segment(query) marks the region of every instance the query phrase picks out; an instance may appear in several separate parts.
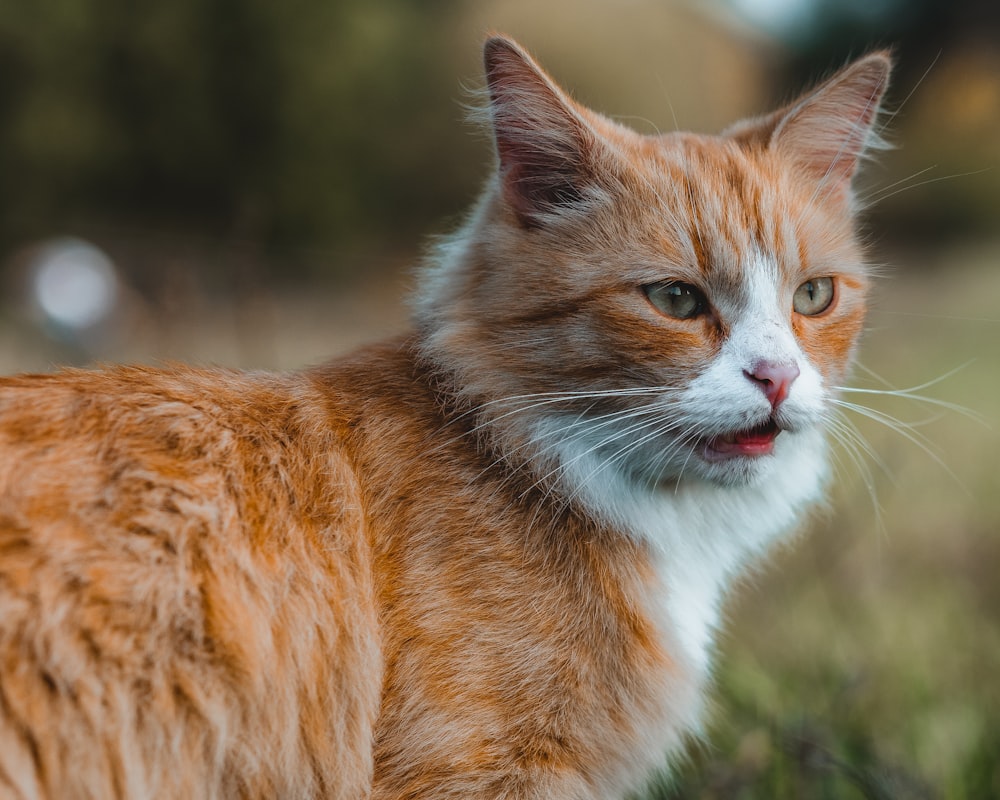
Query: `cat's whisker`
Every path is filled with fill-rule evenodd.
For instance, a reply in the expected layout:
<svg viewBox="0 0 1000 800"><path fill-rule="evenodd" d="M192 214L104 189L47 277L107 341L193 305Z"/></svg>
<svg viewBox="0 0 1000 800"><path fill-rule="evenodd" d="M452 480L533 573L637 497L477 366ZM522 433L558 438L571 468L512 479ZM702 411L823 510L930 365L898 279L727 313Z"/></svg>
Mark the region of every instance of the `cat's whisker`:
<svg viewBox="0 0 1000 800"><path fill-rule="evenodd" d="M843 412L835 408L825 418L824 422L831 431L836 434L836 442L841 446L841 450L833 449L833 455L839 464L839 455L845 455L853 465L860 476L871 503L877 528L881 534L885 534L882 505L879 501L875 480L866 458L871 459L894 485L895 480L887 466L870 443L864 437L857 428Z"/></svg>
<svg viewBox="0 0 1000 800"><path fill-rule="evenodd" d="M865 205L875 205L884 201L889 198L901 193L918 187L949 180L977 175L991 171L993 167L985 167L980 169L940 176L909 184L888 192L879 193L877 192L865 199Z"/></svg>
<svg viewBox="0 0 1000 800"><path fill-rule="evenodd" d="M490 426L510 417L535 410L543 406L588 399L605 400L651 395L665 397L679 393L675 387L638 387L604 390L547 392L507 396L484 402L450 418L441 429L451 427L472 416L480 416L482 421L452 439L446 440L445 444L473 435ZM494 406L507 406L519 403L519 405L497 416L486 414L487 410Z"/></svg>
<svg viewBox="0 0 1000 800"><path fill-rule="evenodd" d="M621 421L636 420L623 427L616 427L606 436L586 449L567 460L562 460L557 468L548 473L547 478L561 470L565 471L568 467L615 442L629 436L634 432L643 428L649 423L644 419L650 416L662 417L662 410L654 407L645 407L635 410L628 415L582 431L576 438L592 433L600 428L609 427L612 423L616 423ZM566 439L554 440L548 449L562 446Z"/></svg>
<svg viewBox="0 0 1000 800"><path fill-rule="evenodd" d="M974 362L968 361L933 379L917 385L900 389L894 388L881 389L858 387L835 387L836 391L844 393L900 398L939 408L943 410L959 414L987 428L991 427L988 420L982 415L972 409L952 402L919 394L917 393L942 383L959 372L965 369ZM888 386L890 385L871 370L862 368L871 376Z"/></svg>
<svg viewBox="0 0 1000 800"><path fill-rule="evenodd" d="M864 197L859 197L858 200L862 206L868 206L870 197L894 188L910 181L939 167L935 164L924 168L910 175L893 182L893 183L873 189L871 194Z"/></svg>
<svg viewBox="0 0 1000 800"><path fill-rule="evenodd" d="M657 461L662 465L650 471L657 477L651 482L655 485L661 484L674 455L683 448L687 449L686 456L677 471L674 487L675 494L679 491L687 466L696 453L693 444L699 437L700 433L692 428L674 441L670 447L666 448L657 456Z"/></svg>
<svg viewBox="0 0 1000 800"><path fill-rule="evenodd" d="M611 435L605 437L584 450L567 459L561 459L558 465L543 475L531 488L547 483L561 472L566 472L582 460L596 452L621 439L629 436L634 432L643 428L649 424L643 417L656 415L660 424L657 429L657 435L670 430L672 426L668 418L664 417L664 409L657 407L648 406L634 411L630 418L639 418L640 421L612 431Z"/></svg>
<svg viewBox="0 0 1000 800"><path fill-rule="evenodd" d="M943 400L936 398L913 394L903 391L854 388L841 390L850 393L902 398L926 405L934 406L943 410L959 414L988 428L990 427L988 420L976 411L950 401Z"/></svg>
<svg viewBox="0 0 1000 800"><path fill-rule="evenodd" d="M852 454L858 457L855 462L860 467L866 465L865 457L872 462L895 484L895 480L890 469L873 445L865 438L843 410L835 408L824 419L825 424L836 433L846 438L836 440L850 449ZM866 470L870 477L870 472Z"/></svg>
<svg viewBox="0 0 1000 800"><path fill-rule="evenodd" d="M674 494L679 493L681 485L689 463L694 454L694 449L690 449L684 461L681 465L674 483ZM662 469L659 476L659 482L663 479ZM666 467L668 462L665 459L664 464L664 470ZM689 439L684 441L691 441Z"/></svg>
<svg viewBox="0 0 1000 800"><path fill-rule="evenodd" d="M938 376L922 383L901 389L892 389L892 391L898 392L911 393L923 390L941 383L952 377L975 363L975 359L971 359ZM887 386L891 386L891 384L872 370L862 366L863 370ZM855 387L835 387L840 391L864 391Z"/></svg>
<svg viewBox="0 0 1000 800"><path fill-rule="evenodd" d="M859 361L856 361L854 366L866 374L871 378L881 384L888 389L893 389L897 388L889 381L870 368ZM834 387L834 391L842 391L844 387Z"/></svg>
<svg viewBox="0 0 1000 800"><path fill-rule="evenodd" d="M602 400L610 400L650 395L661 396L678 391L667 387L637 387L629 389L571 392L543 393L508 397L482 404L461 416L467 416L471 414L484 411L487 407L495 405L508 405L515 402L524 403L497 416L489 416L466 433L473 434L509 417L549 405L565 402L589 399Z"/></svg>
<svg viewBox="0 0 1000 800"><path fill-rule="evenodd" d="M559 391L531 393L516 395L510 395L484 402L478 405L468 413L474 413L494 405L523 401L530 401L541 398L568 399L575 399L628 397L638 395L679 393L677 387L663 386L641 386L637 387L593 390Z"/></svg>
<svg viewBox="0 0 1000 800"><path fill-rule="evenodd" d="M921 449L953 479L959 486L968 491L962 482L938 453L933 442L917 429L940 419L943 414L937 414L927 419L911 422L905 422L886 412L834 396L831 400L838 417L844 422L836 429L841 433L850 436L869 458L891 479L891 473L874 449L840 409L850 411L885 426ZM919 393L944 382L970 365L970 360L934 378L909 387L897 388L873 370L861 364L857 365L859 369L887 388L877 388L842 386L835 387L835 391L842 394L893 398L907 401L961 415L989 428L989 423L982 415L968 408L952 402ZM860 468L862 461L855 460Z"/></svg>
<svg viewBox="0 0 1000 800"><path fill-rule="evenodd" d="M687 453L677 476L679 481L686 466L694 454L694 448L689 446L701 436L701 432L693 427L679 434L679 427L668 420L664 419L653 422L660 422L655 429L637 439L632 439L610 457L604 461L583 480L585 484L605 468L619 462L624 462L636 451L650 441L660 438L665 433L671 434L671 440L658 451L652 464L644 471L656 476L650 481L651 485L657 485L662 481L665 471L676 454L683 449L687 449ZM642 426L633 426L633 430L639 430ZM574 494L583 489L582 484Z"/></svg>
<svg viewBox="0 0 1000 800"><path fill-rule="evenodd" d="M650 488L659 485L666 471L673 462L673 458L691 437L683 434L676 436L665 446L659 449L643 471L650 476L648 481Z"/></svg>
<svg viewBox="0 0 1000 800"><path fill-rule="evenodd" d="M579 484L570 494L568 499L571 500L581 493L586 486L597 476L612 467L625 461L637 450L648 442L662 436L664 432L671 429L659 425L648 433L643 434L637 439L630 439L610 457L603 459L585 476L580 480ZM673 442L661 452L660 457L667 458L679 449L687 439L683 438ZM634 426L628 433L647 427L650 423Z"/></svg>
<svg viewBox="0 0 1000 800"><path fill-rule="evenodd" d="M950 476L956 484L968 493L968 489L960 479L936 451L934 443L918 431L913 430L911 426L887 413L858 404L849 402L839 398L831 398L831 403L858 414L883 425L901 436L920 449Z"/></svg>
<svg viewBox="0 0 1000 800"><path fill-rule="evenodd" d="M585 436L644 414L656 413L661 415L666 410L661 406L644 406L639 408L619 409L615 411L595 416L587 416L591 407L583 411L572 421L538 439L526 442L519 446L506 448L503 455L499 456L478 474L478 478L503 462L512 463L511 455L521 457L527 450L533 461L544 463L553 451L569 442L575 441ZM557 473L565 465L561 465L532 485L529 490L546 481L549 476ZM506 485L515 477L513 473L504 480L502 485Z"/></svg>
<svg viewBox="0 0 1000 800"><path fill-rule="evenodd" d="M940 49L923 73L900 103L891 111L885 111L885 123L879 126L877 134L881 137L891 121L897 117L912 98L917 90L922 84L935 67L942 54Z"/></svg>
<svg viewBox="0 0 1000 800"><path fill-rule="evenodd" d="M647 443L661 436L671 428L665 428L661 425L657 425L657 427L635 439L629 439L624 446L602 462L602 466L610 466L624 461L632 454ZM664 453L676 452L679 448L676 440L658 454L658 458L663 457ZM642 428L637 426L631 433Z"/></svg>
<svg viewBox="0 0 1000 800"><path fill-rule="evenodd" d="M694 448L690 447L703 433L692 426L685 431L680 433L678 426L671 426L669 430L671 434L671 441L657 452L652 462L644 471L656 476L650 480L651 486L659 485L663 480L665 472L672 462L675 455L683 449L688 450L684 460L677 472L676 479L678 484L683 476L684 470L694 454ZM621 450L614 458L623 458L649 441L662 433L664 429L654 432L655 436L647 436L634 443L634 447L623 454Z"/></svg>
<svg viewBox="0 0 1000 800"><path fill-rule="evenodd" d="M509 455L520 455L525 451L531 450L535 460L544 461L552 451L568 442L574 441L593 432L635 417L641 414L659 413L659 409L645 407L638 409L626 409L590 417L583 412L576 419L552 433L548 433L544 438L548 443L536 450L539 441L531 441L514 448L508 448L503 456L499 457L481 472L480 476L505 461L510 462Z"/></svg>

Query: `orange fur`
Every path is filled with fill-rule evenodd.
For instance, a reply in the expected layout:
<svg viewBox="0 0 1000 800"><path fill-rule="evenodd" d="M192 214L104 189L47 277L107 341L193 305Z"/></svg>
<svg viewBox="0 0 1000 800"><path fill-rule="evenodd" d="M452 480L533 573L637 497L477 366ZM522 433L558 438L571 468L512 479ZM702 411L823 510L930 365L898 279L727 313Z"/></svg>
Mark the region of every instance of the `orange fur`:
<svg viewBox="0 0 1000 800"><path fill-rule="evenodd" d="M610 414L647 414L645 387L661 387L667 400L696 381L730 348L748 293L747 263L763 258L773 266L773 303L822 387L842 381L863 320L866 272L855 232L849 184L883 91L889 61L881 54L862 60L792 107L719 136L642 137L574 103L512 42L494 37L485 50L499 168L465 227L440 248L426 272L413 334L298 375L125 367L0 380L0 798L610 798L634 790L698 729L705 680L700 622L688 621L683 599L721 591L729 574L767 542L732 542L755 524L738 515L771 481L764 459L747 459L720 479L674 471L605 508L606 488L575 479L567 452L582 429L598 436ZM704 291L710 307L695 319L675 319L651 306L641 287L663 280L683 281ZM648 469L639 452L678 446L667 420L605 466L623 486ZM836 302L816 317L791 312L791 296L804 280L827 276L837 280ZM703 538L726 566L719 575L685 571ZM800 517L811 486L775 512L775 535ZM667 522L638 533L627 520L647 500ZM757 389L736 371L738 388L771 415ZM569 422L554 437L544 431L557 411ZM789 416L787 440L801 423Z"/></svg>

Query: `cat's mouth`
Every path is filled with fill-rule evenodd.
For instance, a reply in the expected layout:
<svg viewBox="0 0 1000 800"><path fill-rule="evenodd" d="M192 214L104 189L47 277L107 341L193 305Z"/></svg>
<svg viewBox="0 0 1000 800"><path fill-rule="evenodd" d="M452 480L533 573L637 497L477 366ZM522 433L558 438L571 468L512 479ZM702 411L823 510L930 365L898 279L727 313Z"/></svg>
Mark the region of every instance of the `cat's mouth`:
<svg viewBox="0 0 1000 800"><path fill-rule="evenodd" d="M704 449L705 456L710 460L717 461L737 457L758 457L768 455L773 452L775 440L782 430L775 421L772 419L763 424L749 429L737 431L720 435L707 440Z"/></svg>

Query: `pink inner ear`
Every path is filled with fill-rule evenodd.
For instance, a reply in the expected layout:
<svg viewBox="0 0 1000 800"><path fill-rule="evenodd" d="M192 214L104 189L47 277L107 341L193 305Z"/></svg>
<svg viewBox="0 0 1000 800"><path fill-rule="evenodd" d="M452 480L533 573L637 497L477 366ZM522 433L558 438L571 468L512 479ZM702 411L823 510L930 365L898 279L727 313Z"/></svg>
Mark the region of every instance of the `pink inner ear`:
<svg viewBox="0 0 1000 800"><path fill-rule="evenodd" d="M832 189L848 190L850 182L857 170L860 158L875 138L873 129L887 85L891 63L886 54L876 53L855 62L792 107L779 123L772 139L772 147L795 163L814 179L830 185Z"/></svg>

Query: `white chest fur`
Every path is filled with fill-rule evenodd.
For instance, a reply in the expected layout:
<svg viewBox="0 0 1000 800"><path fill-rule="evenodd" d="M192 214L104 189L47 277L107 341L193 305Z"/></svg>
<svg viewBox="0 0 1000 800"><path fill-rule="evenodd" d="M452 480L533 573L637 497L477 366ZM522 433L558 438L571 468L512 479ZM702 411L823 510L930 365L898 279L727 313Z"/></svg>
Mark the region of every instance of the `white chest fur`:
<svg viewBox="0 0 1000 800"><path fill-rule="evenodd" d="M653 545L660 582L654 613L662 614L664 638L678 646L695 669L704 674L710 665L712 646L724 593L733 580L764 554L768 546L799 523L810 506L820 498L827 471L826 447L821 431L815 428L778 439L770 468L753 485L725 486L697 480L683 481L676 487L652 490L636 485L620 472L602 470L600 480L580 480L576 495L600 518ZM569 478L595 475L595 468L586 458L564 459L573 465Z"/></svg>

